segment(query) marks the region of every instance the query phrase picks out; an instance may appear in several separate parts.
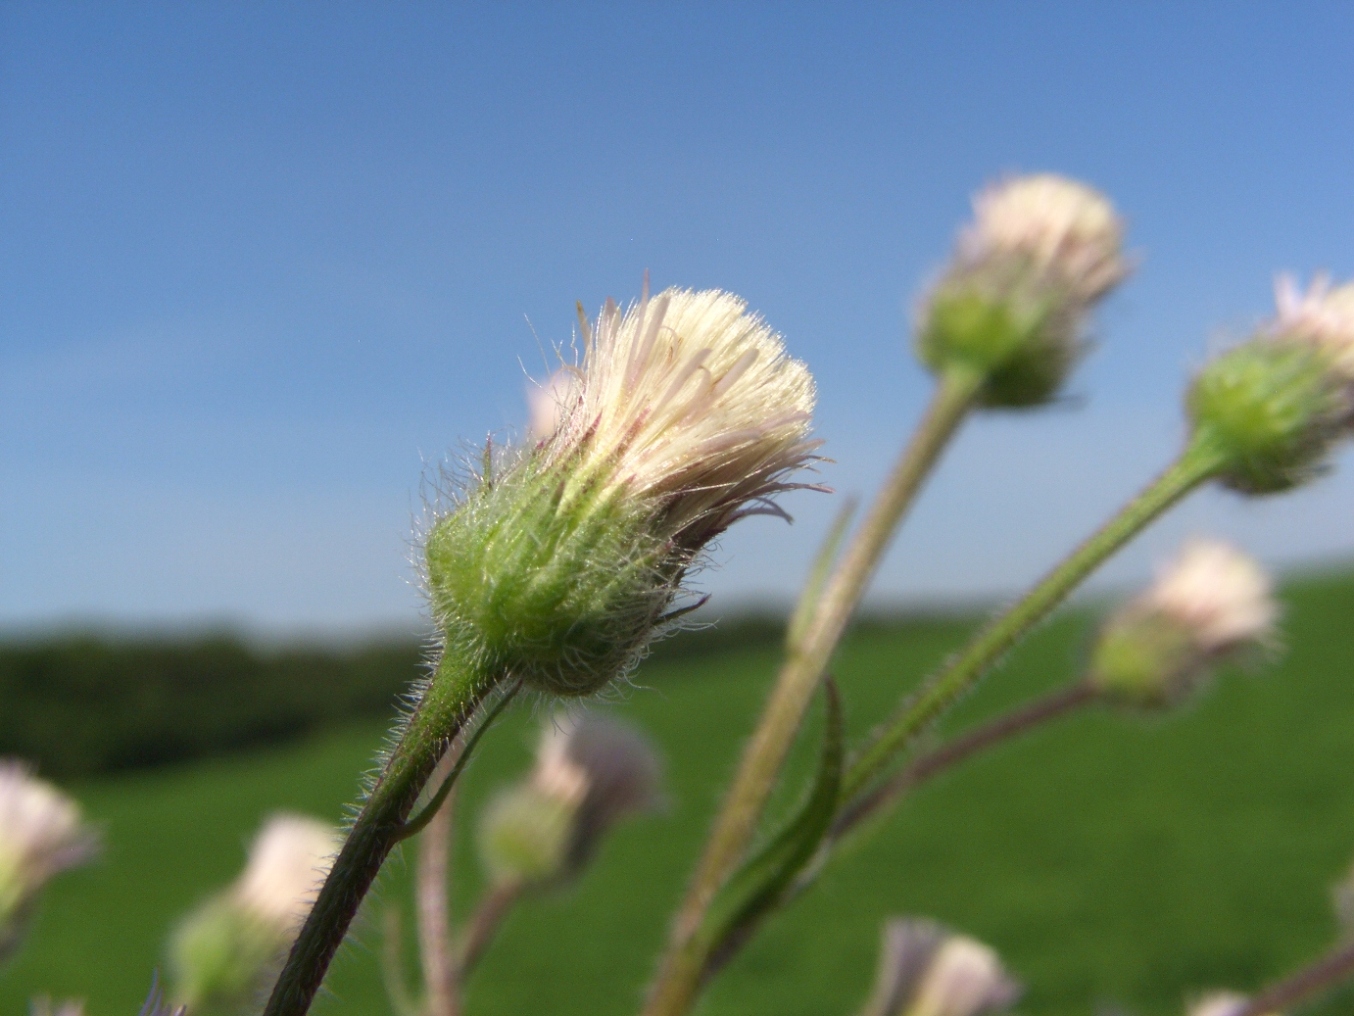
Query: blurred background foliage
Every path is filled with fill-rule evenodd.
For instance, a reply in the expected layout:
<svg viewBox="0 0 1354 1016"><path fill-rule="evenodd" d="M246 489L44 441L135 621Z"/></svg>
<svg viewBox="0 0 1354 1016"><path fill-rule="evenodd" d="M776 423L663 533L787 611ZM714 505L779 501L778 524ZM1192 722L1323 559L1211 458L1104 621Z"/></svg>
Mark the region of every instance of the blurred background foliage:
<svg viewBox="0 0 1354 1016"><path fill-rule="evenodd" d="M1184 714L1151 721L1093 711L999 750L927 786L832 868L816 889L779 917L714 986L703 1012L719 1016L760 1012L805 1016L855 1011L871 984L880 922L891 913L927 914L992 943L1029 987L1021 1013L1084 1016L1113 1003L1145 1016L1179 1014L1183 995L1217 985L1251 989L1303 962L1326 944L1335 930L1327 893L1354 853L1354 780L1348 733L1354 723L1354 571L1299 577L1285 586L1287 656L1252 680L1231 673ZM62 699L98 674L101 731L128 726L119 737L72 739L67 784L105 831L103 861L54 882L26 948L0 984L0 1012L20 1012L37 991L88 999L90 1016L136 1011L173 921L239 871L247 839L267 812L287 807L338 820L358 793L353 774L369 767L398 688L419 670L418 645L371 646L342 652L262 651L225 638L175 644L84 640L6 647L2 751L14 752L20 729L39 758L58 761L63 751L55 720L44 740L31 716L96 711ZM629 1013L634 1009L672 908L778 657L779 625L771 618L751 617L670 639L609 707L649 729L667 756L672 805L667 814L620 828L576 887L515 911L470 987L470 1013ZM960 642L977 614L868 620L855 628L835 666L857 734ZM1082 660L1095 611L1081 606L1034 635L949 721L954 730L1067 679ZM540 709L518 707L470 768L459 809L453 898L464 909L481 883L469 822L490 795L529 767ZM407 859L392 866L337 967L319 1013L388 1013L379 973L381 911L393 905L409 920ZM793 804L817 745L809 730L777 809ZM1346 1013L1354 996L1345 993L1307 1012ZM262 722L286 704L287 723Z"/></svg>

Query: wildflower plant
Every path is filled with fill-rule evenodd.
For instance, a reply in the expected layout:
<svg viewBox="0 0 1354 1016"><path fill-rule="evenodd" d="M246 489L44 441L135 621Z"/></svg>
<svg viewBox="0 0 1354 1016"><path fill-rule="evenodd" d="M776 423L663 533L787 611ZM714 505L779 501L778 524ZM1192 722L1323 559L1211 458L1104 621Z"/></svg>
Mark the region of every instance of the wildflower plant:
<svg viewBox="0 0 1354 1016"><path fill-rule="evenodd" d="M84 821L78 804L52 785L35 777L27 766L15 760L0 760L0 966L17 948L43 888L54 875L90 861L98 851L98 835Z"/></svg>
<svg viewBox="0 0 1354 1016"><path fill-rule="evenodd" d="M408 990L395 917L387 926L387 985L399 1016L460 1016L462 987L504 916L520 899L579 879L612 825L660 800L658 759L641 734L587 713L563 712L548 722L531 772L488 804L478 828L489 885L459 931L448 907L448 860L456 782L497 715L523 690L568 705L622 683L689 606L687 579L719 535L748 514L783 514L777 495L808 484L820 443L813 433L814 380L774 330L733 294L674 288L648 293L628 306L608 301L594 320L577 314L582 353L533 391L530 426L520 442L486 448L482 464L424 530L421 562L439 649L336 852L333 831L294 817L268 827L254 846L245 875L183 922L170 945L177 990L190 1014L251 1012L266 992L265 1016L304 1016L380 869L399 842L419 836L416 888L423 990ZM830 662L883 557L939 459L973 413L1036 408L1055 401L1090 344L1095 309L1131 272L1124 222L1108 198L1079 181L1043 174L1004 179L979 192L949 259L919 299L911 345L935 379L932 397L876 496L857 522L843 509L818 554L787 627L782 661L675 914L641 1016L685 1016L725 965L841 858L844 841L865 836L916 786L1005 741L1085 708L1165 712L1200 693L1218 666L1275 647L1280 612L1267 574L1239 550L1206 537L1186 544L1149 586L1108 614L1071 678L1051 692L941 741L936 723L1111 556L1196 490L1213 484L1249 498L1298 490L1328 469L1337 443L1354 433L1354 284L1279 282L1274 316L1201 365L1184 387L1185 439L1176 456L1130 500L986 624L855 743L848 743ZM1014 1005L1021 990L994 948L921 919L886 924L877 978L861 1016L995 1016ZM71 805L28 807L61 799L16 768L0 768L0 959L47 877L88 856L91 842ZM1322 957L1251 995L1214 994L1190 1002L1190 1016L1278 1016L1354 973L1354 942L1347 930ZM794 809L775 823L764 814L812 703L821 690L825 720L816 770ZM1336 890L1344 912L1354 891Z"/></svg>

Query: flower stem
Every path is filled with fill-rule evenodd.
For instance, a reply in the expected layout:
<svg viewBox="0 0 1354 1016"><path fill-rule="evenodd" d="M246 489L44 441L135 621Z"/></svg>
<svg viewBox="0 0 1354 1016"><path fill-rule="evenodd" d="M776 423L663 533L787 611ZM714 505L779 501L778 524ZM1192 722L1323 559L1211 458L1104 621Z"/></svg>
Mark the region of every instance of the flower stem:
<svg viewBox="0 0 1354 1016"><path fill-rule="evenodd" d="M525 886L519 880L510 880L494 886L485 894L473 912L467 925L458 961L458 974L463 983L485 953L503 920L521 896Z"/></svg>
<svg viewBox="0 0 1354 1016"><path fill-rule="evenodd" d="M448 880L451 855L452 828L456 791L452 789L438 811L432 815L419 837L416 877L416 908L419 938L419 950L424 982L424 1013L428 1016L460 1016L460 1002L455 965L451 948L451 930L448 909ZM449 751L437 768L436 775L444 779L451 775L450 755Z"/></svg>
<svg viewBox="0 0 1354 1016"><path fill-rule="evenodd" d="M1044 695L959 736L928 753L920 755L893 777L846 804L835 819L828 838L838 839L919 784L985 750L1077 709L1099 700L1099 691L1087 681L1079 680Z"/></svg>
<svg viewBox="0 0 1354 1016"><path fill-rule="evenodd" d="M1010 608L988 623L948 666L928 682L875 735L847 772L842 791L844 799L851 800L877 779L919 731L926 727L980 678L1033 626L1041 621L1097 567L1155 519L1204 482L1215 476L1226 460L1206 440L1194 439L1171 466Z"/></svg>
<svg viewBox="0 0 1354 1016"><path fill-rule="evenodd" d="M955 370L943 375L923 418L822 593L808 623L791 647L723 804L688 892L677 914L667 951L644 1010L647 1016L678 1016L689 1009L700 986L702 959L695 938L714 897L743 856L807 708L847 624L902 519L950 439L973 406L982 383L980 376Z"/></svg>
<svg viewBox="0 0 1354 1016"><path fill-rule="evenodd" d="M470 667L445 653L427 690L391 754L357 818L290 953L264 1011L264 1016L305 1016L335 954L387 855L402 836L405 821L445 750L501 680L502 674L488 674Z"/></svg>
<svg viewBox="0 0 1354 1016"><path fill-rule="evenodd" d="M1311 964L1261 992L1240 1008L1234 1016L1270 1016L1289 1009L1316 994L1354 975L1354 941L1345 941Z"/></svg>

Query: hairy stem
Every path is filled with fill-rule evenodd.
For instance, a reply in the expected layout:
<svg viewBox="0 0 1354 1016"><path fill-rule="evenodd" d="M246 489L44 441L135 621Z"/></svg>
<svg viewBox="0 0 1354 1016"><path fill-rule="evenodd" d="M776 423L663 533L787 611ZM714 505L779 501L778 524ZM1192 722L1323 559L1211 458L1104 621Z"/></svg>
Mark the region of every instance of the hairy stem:
<svg viewBox="0 0 1354 1016"><path fill-rule="evenodd" d="M494 886L486 893L470 918L461 947L458 968L459 976L463 981L478 963L492 941L502 921L522 894L524 887L519 880L509 880Z"/></svg>
<svg viewBox="0 0 1354 1016"><path fill-rule="evenodd" d="M920 784L985 750L1098 700L1099 692L1083 679L1060 688L974 729L917 758L891 779L844 806L835 819L822 846L825 851L859 825ZM743 927L711 953L702 972L707 981L733 959L754 936L761 923L761 919ZM811 866L780 900L777 906L785 906L809 887L821 869L821 863Z"/></svg>
<svg viewBox="0 0 1354 1016"><path fill-rule="evenodd" d="M982 379L956 371L943 377L921 422L826 585L801 634L793 642L717 818L702 857L674 923L669 945L645 1008L646 1016L678 1016L689 1009L700 986L702 961L696 937L714 897L743 856L807 708L847 624L905 514L943 450L975 402Z"/></svg>
<svg viewBox="0 0 1354 1016"><path fill-rule="evenodd" d="M453 738L463 729L503 676L482 673L445 654L429 687L391 753L354 824L291 951L265 1008L263 1016L305 1016L334 956L385 859L402 834L404 823L433 771Z"/></svg>
<svg viewBox="0 0 1354 1016"><path fill-rule="evenodd" d="M846 804L834 821L828 838L838 839L921 783L989 748L1025 733L1041 725L1099 700L1099 691L1084 679L1055 690L954 738L932 751L916 758L893 777Z"/></svg>
<svg viewBox="0 0 1354 1016"><path fill-rule="evenodd" d="M424 982L424 1016L460 1016L460 1003L455 966L451 946L451 930L448 909L448 879L451 850L452 822L456 793L454 787L420 834L415 888L421 963ZM444 779L451 774L454 747L437 767L436 776Z"/></svg>
<svg viewBox="0 0 1354 1016"><path fill-rule="evenodd" d="M1311 964L1261 992L1236 1012L1234 1016L1268 1016L1282 1012L1343 981L1354 975L1354 941L1346 941Z"/></svg>
<svg viewBox="0 0 1354 1016"><path fill-rule="evenodd" d="M843 788L844 799L851 800L872 784L910 743L914 736L926 727L989 670L1029 630L1049 615L1089 574L1161 514L1218 472L1224 460L1205 441L1195 441L1151 484L1016 603L988 623L944 669L927 682L874 736L848 771Z"/></svg>

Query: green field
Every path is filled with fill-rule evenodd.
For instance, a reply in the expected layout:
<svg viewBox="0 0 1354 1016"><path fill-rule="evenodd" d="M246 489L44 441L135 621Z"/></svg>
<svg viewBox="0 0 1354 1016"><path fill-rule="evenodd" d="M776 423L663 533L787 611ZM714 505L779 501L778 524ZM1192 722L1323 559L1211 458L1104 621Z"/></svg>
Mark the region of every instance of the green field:
<svg viewBox="0 0 1354 1016"><path fill-rule="evenodd" d="M893 913L930 915L993 943L1028 986L1022 1014L1090 1014L1112 1002L1144 1014L1180 1013L1182 995L1215 985L1252 989L1326 946L1334 932L1327 892L1354 856L1354 577L1299 580L1286 590L1288 655L1254 677L1229 672L1204 700L1168 720L1147 722L1105 713L1082 715L983 758L925 788L835 867L716 982L703 1013L847 1016L857 1008L871 981L879 923ZM281 748L75 784L73 789L106 831L103 861L54 883L24 953L0 979L0 1014L19 1014L37 991L88 998L90 1016L134 1014L176 916L238 872L246 840L267 812L286 807L338 819L382 735L382 725L369 722ZM633 1011L694 853L775 665L775 652L757 649L656 664L613 706L650 730L667 754L671 804L666 814L623 827L575 889L519 908L471 986L471 1013L624 1015ZM850 639L835 667L853 728L860 731L960 640L968 623L934 620L863 632ZM953 725L967 723L1070 676L1087 638L1088 614L1072 612L1040 632L957 713ZM397 858L334 973L323 1013L374 1015L389 1012L376 970L381 908L396 904L409 913L407 873ZM493 735L467 778L461 814L471 816L487 795L527 765L539 711L521 707ZM455 892L462 908L473 892L476 875L468 823L462 823ZM1311 1012L1347 1013L1354 1000L1348 993Z"/></svg>

